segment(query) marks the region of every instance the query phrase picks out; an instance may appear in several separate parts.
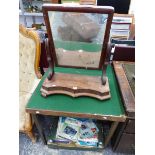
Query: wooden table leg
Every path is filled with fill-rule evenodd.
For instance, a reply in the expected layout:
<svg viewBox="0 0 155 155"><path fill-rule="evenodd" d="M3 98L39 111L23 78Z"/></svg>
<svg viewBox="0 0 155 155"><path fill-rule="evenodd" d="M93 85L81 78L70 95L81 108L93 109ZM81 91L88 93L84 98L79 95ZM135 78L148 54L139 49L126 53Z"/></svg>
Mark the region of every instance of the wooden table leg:
<svg viewBox="0 0 155 155"><path fill-rule="evenodd" d="M105 148L111 139L117 127L119 122L113 122L111 126L110 130L106 138L105 139L105 144L104 146Z"/></svg>
<svg viewBox="0 0 155 155"><path fill-rule="evenodd" d="M46 144L47 146L47 143L46 138L41 125L39 121L39 119L38 119L36 114L32 114L32 117L38 130L42 140L45 146Z"/></svg>

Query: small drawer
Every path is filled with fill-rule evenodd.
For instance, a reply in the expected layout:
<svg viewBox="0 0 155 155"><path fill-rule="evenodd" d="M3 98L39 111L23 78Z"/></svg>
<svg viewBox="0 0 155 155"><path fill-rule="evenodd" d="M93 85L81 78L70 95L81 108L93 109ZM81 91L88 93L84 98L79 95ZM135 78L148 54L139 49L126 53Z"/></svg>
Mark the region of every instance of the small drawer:
<svg viewBox="0 0 155 155"><path fill-rule="evenodd" d="M126 128L125 126L124 132L129 133L135 133L135 120L128 120L127 123Z"/></svg>

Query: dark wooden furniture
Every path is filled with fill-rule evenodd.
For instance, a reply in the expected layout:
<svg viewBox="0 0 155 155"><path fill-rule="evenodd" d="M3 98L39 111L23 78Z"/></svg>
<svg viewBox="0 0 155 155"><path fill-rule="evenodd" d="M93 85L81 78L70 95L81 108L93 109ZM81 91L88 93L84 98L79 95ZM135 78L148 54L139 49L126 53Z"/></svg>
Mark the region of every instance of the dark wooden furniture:
<svg viewBox="0 0 155 155"><path fill-rule="evenodd" d="M88 96L95 97L101 100L108 99L111 97L110 92L108 79L106 76L106 63L107 57L109 36L112 20L114 9L111 7L82 6L84 7L78 6L50 5L43 5L43 12L48 35L48 39L46 42L47 55L49 64L50 71L47 78L43 84L41 89L41 93L44 97L55 94L65 94L70 95L73 97L84 96ZM91 77L84 75L79 75L78 77L74 74L71 75L67 73L63 74L55 73L54 68L56 66L63 67L78 68L82 68L86 70L101 70L102 72L101 77ZM65 31L68 27L73 35L69 37L64 39L63 30ZM95 46L98 51L92 51L91 46ZM75 49L69 50L68 47L71 47ZM99 40L98 42L94 40ZM85 49L84 47L89 47Z"/></svg>
<svg viewBox="0 0 155 155"><path fill-rule="evenodd" d="M127 117L126 121L123 123L119 123L119 124L114 135L112 139L112 146L114 151L124 153L134 153L135 151L135 106L134 87L134 82L135 78L134 71L134 62L120 61L113 61L113 65L115 73L117 79L121 94L125 109L125 110ZM128 65L128 70L123 66Z"/></svg>
<svg viewBox="0 0 155 155"><path fill-rule="evenodd" d="M112 122L112 124L108 134L103 140L103 146L100 148L97 147L96 149L103 149L109 142L119 122L123 122L127 119L126 118L123 107L120 94L118 88L117 82L112 68L111 65L108 65L107 70L107 76L110 80L109 79L109 84L111 92L111 98L107 100L102 101L94 98L89 97L85 97L73 98L71 96L60 94L56 94L52 95L47 98L44 98L44 97L40 95L40 89L44 80L45 80L49 73L49 70L45 73L41 81L35 91L32 95L26 107L26 111L32 115L41 137L44 144L47 144L48 137L46 136L41 123L38 118L38 115L57 116L79 117L80 118L90 118L100 120L102 121L104 126L104 121L108 121ZM102 74L102 72L98 70L88 70L86 71L83 69L68 68L56 67L54 72L61 73L67 73L80 75L81 74L93 75L98 76ZM70 147L70 149L75 149L75 147ZM64 147L58 146L62 149ZM104 137L102 132L102 137Z"/></svg>
<svg viewBox="0 0 155 155"><path fill-rule="evenodd" d="M115 46L115 50L113 55L112 53L113 57L113 60L116 61L129 61L134 62L135 60L135 47L133 46L127 46L118 44L116 45Z"/></svg>

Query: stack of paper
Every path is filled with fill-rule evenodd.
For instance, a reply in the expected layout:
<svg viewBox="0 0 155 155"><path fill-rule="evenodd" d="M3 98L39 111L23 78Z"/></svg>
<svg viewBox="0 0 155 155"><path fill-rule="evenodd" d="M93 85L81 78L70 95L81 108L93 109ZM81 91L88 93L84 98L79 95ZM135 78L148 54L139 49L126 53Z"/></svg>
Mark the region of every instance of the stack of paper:
<svg viewBox="0 0 155 155"><path fill-rule="evenodd" d="M79 4L80 2L80 0L61 0L61 3L64 4Z"/></svg>

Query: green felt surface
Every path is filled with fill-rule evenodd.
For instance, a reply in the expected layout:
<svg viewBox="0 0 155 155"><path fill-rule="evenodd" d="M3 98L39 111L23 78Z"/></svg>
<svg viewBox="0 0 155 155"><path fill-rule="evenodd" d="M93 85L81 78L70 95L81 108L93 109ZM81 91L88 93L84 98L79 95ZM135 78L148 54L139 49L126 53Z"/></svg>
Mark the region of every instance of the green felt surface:
<svg viewBox="0 0 155 155"><path fill-rule="evenodd" d="M135 97L135 64L129 64L125 63L124 65L123 63L123 67L124 67L127 78L132 91Z"/></svg>
<svg viewBox="0 0 155 155"><path fill-rule="evenodd" d="M74 98L70 96L56 94L58 95L51 95L46 98L42 97L40 91L41 86L44 80L47 75L48 71L46 73L43 77L41 81L33 94L30 99L26 107L27 108L33 110L45 110L60 111L67 112L82 113L87 114L108 115L112 115L117 116L124 115L124 110L122 104L120 95L115 77L112 67L109 65L107 69L107 74L109 81L110 88L111 98L103 101L93 98L89 97L80 97ZM95 76L96 75L101 75L101 71L97 70L89 70L70 68L65 68L57 67L56 69L55 67L55 72L71 73L76 74L82 74Z"/></svg>
<svg viewBox="0 0 155 155"><path fill-rule="evenodd" d="M76 50L74 51L78 50L82 50L90 52L97 52L101 51L102 47L102 44L90 43L83 42L73 41L56 41L55 39L54 44L55 42L55 48L62 48L66 50L72 50L70 51L74 50L72 51Z"/></svg>

